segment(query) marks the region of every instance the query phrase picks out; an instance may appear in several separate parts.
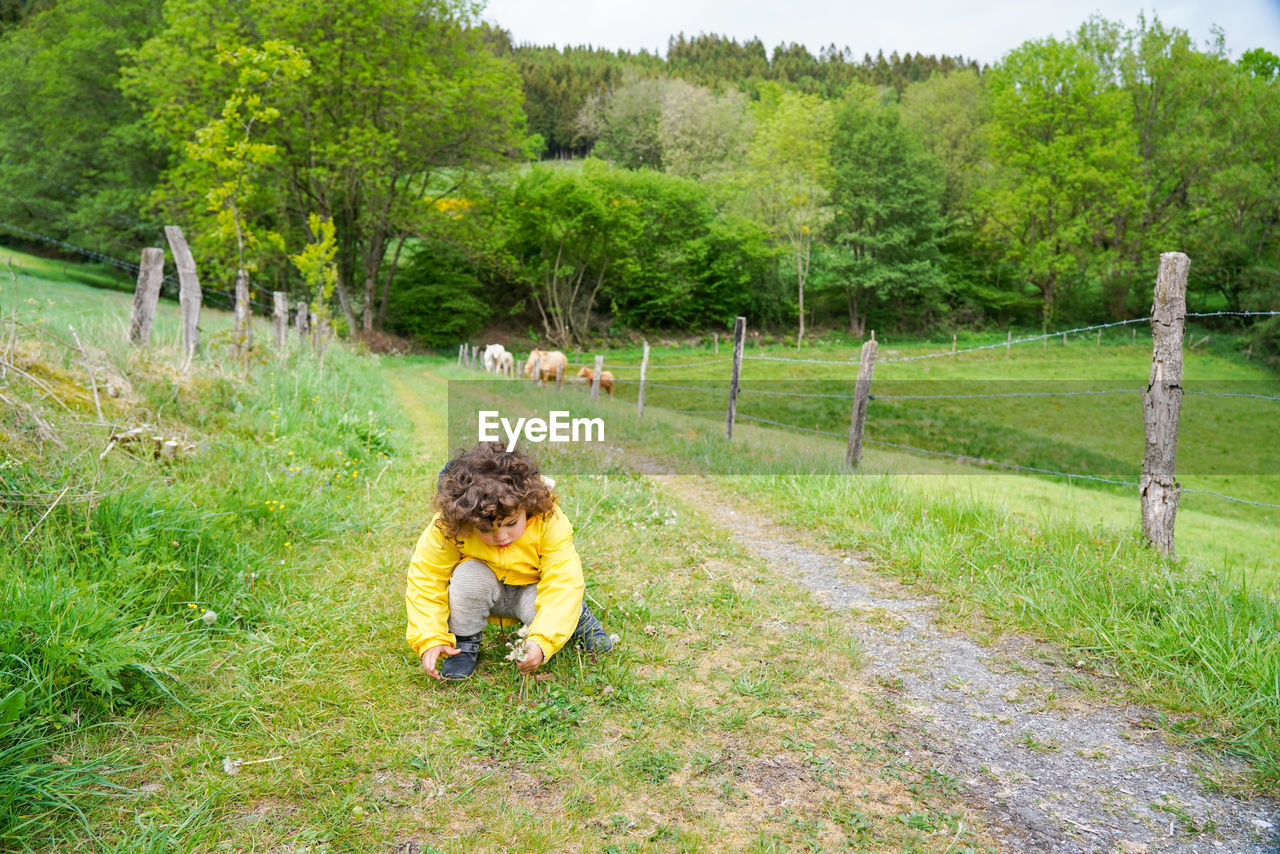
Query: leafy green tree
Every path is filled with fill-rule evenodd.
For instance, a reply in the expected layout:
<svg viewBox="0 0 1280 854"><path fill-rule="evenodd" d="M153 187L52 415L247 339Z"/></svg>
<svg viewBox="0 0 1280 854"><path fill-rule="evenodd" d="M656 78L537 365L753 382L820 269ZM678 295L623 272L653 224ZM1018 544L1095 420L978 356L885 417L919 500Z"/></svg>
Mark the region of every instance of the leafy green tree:
<svg viewBox="0 0 1280 854"><path fill-rule="evenodd" d="M597 140L591 153L625 168L662 168L662 149L659 129L669 83L665 79L628 75L622 86L588 98L579 119L578 128L581 136Z"/></svg>
<svg viewBox="0 0 1280 854"><path fill-rule="evenodd" d="M250 0L232 5L209 0L166 0L164 30L135 53L128 77L131 92L145 101L168 146L178 151L224 102L235 81L213 61L218 44L229 50L275 38L296 46L311 63L312 73L280 93L280 118L265 130L262 143L278 145L282 154L272 182L281 202L271 219L288 227L293 244L304 242L307 215L314 212L333 222L337 234L338 298L351 329L373 330L377 312L377 288L389 246L413 226L433 197L448 194L463 172L523 156L521 97L513 67L487 49L483 31L471 26L475 8L463 0L371 0L320 5L294 0ZM192 200L171 191L167 202L177 210L191 210Z"/></svg>
<svg viewBox="0 0 1280 854"><path fill-rule="evenodd" d="M941 205L946 187L940 168L901 123L896 107L877 106L860 97L848 100L837 113L832 155L831 201L834 213L828 229L835 267L847 300L851 332L861 335L865 329L865 305L869 300L891 304L898 316L940 308L948 284L940 266L939 244L946 230Z"/></svg>
<svg viewBox="0 0 1280 854"><path fill-rule="evenodd" d="M117 86L120 75L120 51L144 42L160 24L160 0L62 0L56 4L19 4L31 8L46 6L0 38L0 210L0 221L112 254L127 254L163 239L160 223L140 221L139 212L165 161L140 109L125 101Z"/></svg>
<svg viewBox="0 0 1280 854"><path fill-rule="evenodd" d="M1047 323L1063 293L1090 276L1105 275L1119 256L1114 250L1123 223L1140 214L1142 193L1132 105L1128 97L1085 50L1073 43L1051 39L1029 42L1009 53L985 78L991 118L986 127L992 179L976 191L976 207L986 215L981 232L998 260L1012 266L1041 292L1042 320Z"/></svg>
<svg viewBox="0 0 1280 854"><path fill-rule="evenodd" d="M829 217L827 182L830 169L830 153L833 125L832 105L816 96L783 91L778 87L768 87L765 98L756 106L756 129L748 150L746 169L741 175L742 202L751 215L765 226L780 244L789 247L797 298L797 347L801 346L805 329L805 289L808 278L813 244Z"/></svg>
<svg viewBox="0 0 1280 854"><path fill-rule="evenodd" d="M745 155L753 130L745 96L734 90L719 96L707 89L679 80L671 80L667 86L659 119L658 132L664 170L673 174L693 178L713 178L735 168Z"/></svg>

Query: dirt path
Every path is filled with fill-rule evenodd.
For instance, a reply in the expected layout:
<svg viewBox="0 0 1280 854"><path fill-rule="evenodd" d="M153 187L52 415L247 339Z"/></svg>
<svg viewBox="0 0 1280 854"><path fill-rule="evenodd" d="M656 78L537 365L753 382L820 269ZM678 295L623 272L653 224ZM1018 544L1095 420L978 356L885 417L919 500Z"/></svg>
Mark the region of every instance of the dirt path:
<svg viewBox="0 0 1280 854"><path fill-rule="evenodd" d="M1232 778L1243 770L1170 742L1150 723L1157 713L1112 702L1102 681L1078 670L1057 651L1011 636L988 648L937 628L935 603L899 589L856 556L830 552L798 532L765 520L701 478L656 475L664 489L696 506L730 508L714 517L743 547L818 596L832 609L853 609L865 616L858 622L872 680L909 710L935 758L960 780L962 797L987 814L991 832L1014 852L1280 852L1280 806L1275 799L1238 797L1214 792L1206 781Z"/></svg>

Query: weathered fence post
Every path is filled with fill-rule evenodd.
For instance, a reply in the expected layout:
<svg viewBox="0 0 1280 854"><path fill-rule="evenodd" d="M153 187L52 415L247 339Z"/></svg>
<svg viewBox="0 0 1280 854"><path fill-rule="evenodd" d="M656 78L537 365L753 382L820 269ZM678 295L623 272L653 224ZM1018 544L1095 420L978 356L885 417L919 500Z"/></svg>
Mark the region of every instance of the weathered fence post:
<svg viewBox="0 0 1280 854"><path fill-rule="evenodd" d="M861 349L859 369L855 387L854 400L851 416L851 423L845 459L846 465L854 468L860 463L867 407L869 399L878 347L873 334L872 338L863 344Z"/></svg>
<svg viewBox="0 0 1280 854"><path fill-rule="evenodd" d="M273 294L273 324L277 349L283 349L287 343L288 321L288 306L287 293L276 290Z"/></svg>
<svg viewBox="0 0 1280 854"><path fill-rule="evenodd" d="M465 353L465 349L466 345L465 344L460 344L458 354L457 366L462 367L464 359Z"/></svg>
<svg viewBox="0 0 1280 854"><path fill-rule="evenodd" d="M310 344L313 350L319 350L320 316L316 311L312 310L309 315L310 324L309 328L310 334Z"/></svg>
<svg viewBox="0 0 1280 854"><path fill-rule="evenodd" d="M136 346L143 346L148 343L163 279L164 251L159 248L144 248L141 252L139 273L135 291L128 337L130 342Z"/></svg>
<svg viewBox="0 0 1280 854"><path fill-rule="evenodd" d="M957 334L953 333L953 342L951 354L954 355L957 353Z"/></svg>
<svg viewBox="0 0 1280 854"><path fill-rule="evenodd" d="M295 311L295 325L300 345L306 345L309 334L309 317L310 315L308 303L304 301L299 301L296 306Z"/></svg>
<svg viewBox="0 0 1280 854"><path fill-rule="evenodd" d="M559 361L556 368L556 383L555 388L558 393L562 390L563 375L565 364Z"/></svg>
<svg viewBox="0 0 1280 854"><path fill-rule="evenodd" d="M740 316L735 319L734 330L734 346L726 425L726 439L731 439L734 424L736 417L736 406L745 338L746 317Z"/></svg>
<svg viewBox="0 0 1280 854"><path fill-rule="evenodd" d="M252 333L250 319L249 275L246 269L238 269L235 286L234 321L235 351L239 357L246 358L252 343Z"/></svg>
<svg viewBox="0 0 1280 854"><path fill-rule="evenodd" d="M1183 370L1182 345L1186 311L1186 287L1190 261L1184 253L1171 252L1161 254L1152 310L1153 362L1149 384L1143 398L1145 437L1145 454L1140 484L1142 503L1142 531L1148 542L1166 555L1174 556L1174 527L1181 486L1175 479L1178 423L1183 392L1181 383Z"/></svg>
<svg viewBox="0 0 1280 854"><path fill-rule="evenodd" d="M647 341L643 342L642 359L640 370L639 388L637 399L637 417L643 417L646 379L649 356L649 346Z"/></svg>
<svg viewBox="0 0 1280 854"><path fill-rule="evenodd" d="M598 402L598 397L604 358L602 355L596 355L594 362L594 373L592 377L591 388L591 402L594 404Z"/></svg>
<svg viewBox="0 0 1280 854"><path fill-rule="evenodd" d="M718 332L713 332L713 337L714 353L718 355L719 341L719 337Z"/></svg>
<svg viewBox="0 0 1280 854"><path fill-rule="evenodd" d="M179 301L182 316L183 346L186 358L184 369L189 366L199 343L199 330L198 326L202 299L202 295L194 259L180 227L176 226L165 226L164 230L173 254L179 277L180 285Z"/></svg>
<svg viewBox="0 0 1280 854"><path fill-rule="evenodd" d="M1009 358L1011 353L1011 347L1012 335L1011 330L1007 330L1006 345L1006 358Z"/></svg>
<svg viewBox="0 0 1280 854"><path fill-rule="evenodd" d="M316 322L315 337L317 351L322 358L325 353L331 330L327 320L323 317L319 317Z"/></svg>

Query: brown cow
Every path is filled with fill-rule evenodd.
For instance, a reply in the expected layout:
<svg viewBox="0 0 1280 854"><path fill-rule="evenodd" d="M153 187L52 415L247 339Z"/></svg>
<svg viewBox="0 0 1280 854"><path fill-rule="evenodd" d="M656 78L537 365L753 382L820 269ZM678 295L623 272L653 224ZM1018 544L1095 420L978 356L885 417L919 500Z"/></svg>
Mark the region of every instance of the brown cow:
<svg viewBox="0 0 1280 854"><path fill-rule="evenodd" d="M538 365L542 365L537 379L541 381L554 380L558 366L568 370L567 358L561 351L555 350L550 351L534 349L531 353L524 369L524 377L533 378Z"/></svg>
<svg viewBox="0 0 1280 854"><path fill-rule="evenodd" d="M602 370L600 377L600 387L607 392L610 397L613 397L614 376L609 370ZM580 378L585 378L587 382L591 382L594 376L594 369L589 367L582 367L577 376Z"/></svg>

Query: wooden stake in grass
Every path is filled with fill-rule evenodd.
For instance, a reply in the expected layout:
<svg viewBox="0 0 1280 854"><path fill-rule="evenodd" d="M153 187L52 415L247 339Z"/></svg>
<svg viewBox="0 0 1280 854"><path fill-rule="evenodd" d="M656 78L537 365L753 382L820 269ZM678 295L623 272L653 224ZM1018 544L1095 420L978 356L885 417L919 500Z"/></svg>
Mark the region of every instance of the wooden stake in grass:
<svg viewBox="0 0 1280 854"><path fill-rule="evenodd" d="M602 355L596 355L594 362L594 372L591 384L591 402L595 405L598 401L598 397L604 358Z"/></svg>
<svg viewBox="0 0 1280 854"><path fill-rule="evenodd" d="M131 343L136 346L144 346L148 343L163 279L164 251L159 248L144 248L141 252L139 272L134 298L128 336Z"/></svg>
<svg viewBox="0 0 1280 854"><path fill-rule="evenodd" d="M308 303L299 300L296 307L295 320L295 325L298 335L299 343L305 345L309 336L309 319L310 315Z"/></svg>
<svg viewBox="0 0 1280 854"><path fill-rule="evenodd" d="M559 392L562 390L563 376L564 368L565 366L563 362L558 362L556 369L556 391Z"/></svg>
<svg viewBox="0 0 1280 854"><path fill-rule="evenodd" d="M277 349L284 349L287 343L288 319L288 312L287 293L276 290L273 294L273 326Z"/></svg>
<svg viewBox="0 0 1280 854"><path fill-rule="evenodd" d="M845 461L847 466L856 467L860 461L867 406L869 399L878 347L874 336L864 344L861 350L859 369L855 388L854 401L851 417L851 423Z"/></svg>
<svg viewBox="0 0 1280 854"><path fill-rule="evenodd" d="M198 326L202 300L202 293L199 283L194 259L180 227L176 226L165 226L165 231L178 271L180 286L179 298L182 316L183 344L185 359L183 370L188 369L199 344L199 330Z"/></svg>
<svg viewBox="0 0 1280 854"><path fill-rule="evenodd" d="M1180 491L1175 475L1178 423L1183 392L1181 384L1183 371L1182 343L1185 327L1187 280L1190 260L1184 253L1172 252L1161 254L1152 310L1153 361L1150 379L1143 400L1146 451L1140 483L1143 535L1152 546L1170 557L1174 556L1174 527Z"/></svg>
<svg viewBox="0 0 1280 854"><path fill-rule="evenodd" d="M735 319L734 332L734 346L726 425L726 439L731 439L734 424L736 417L736 402L739 389L739 384L745 337L746 317L740 316Z"/></svg>
<svg viewBox="0 0 1280 854"><path fill-rule="evenodd" d="M643 344L638 395L637 398L637 417L643 416L645 395L645 389L648 363L649 359L649 346L646 340ZM718 338L717 340L717 350L718 348Z"/></svg>

